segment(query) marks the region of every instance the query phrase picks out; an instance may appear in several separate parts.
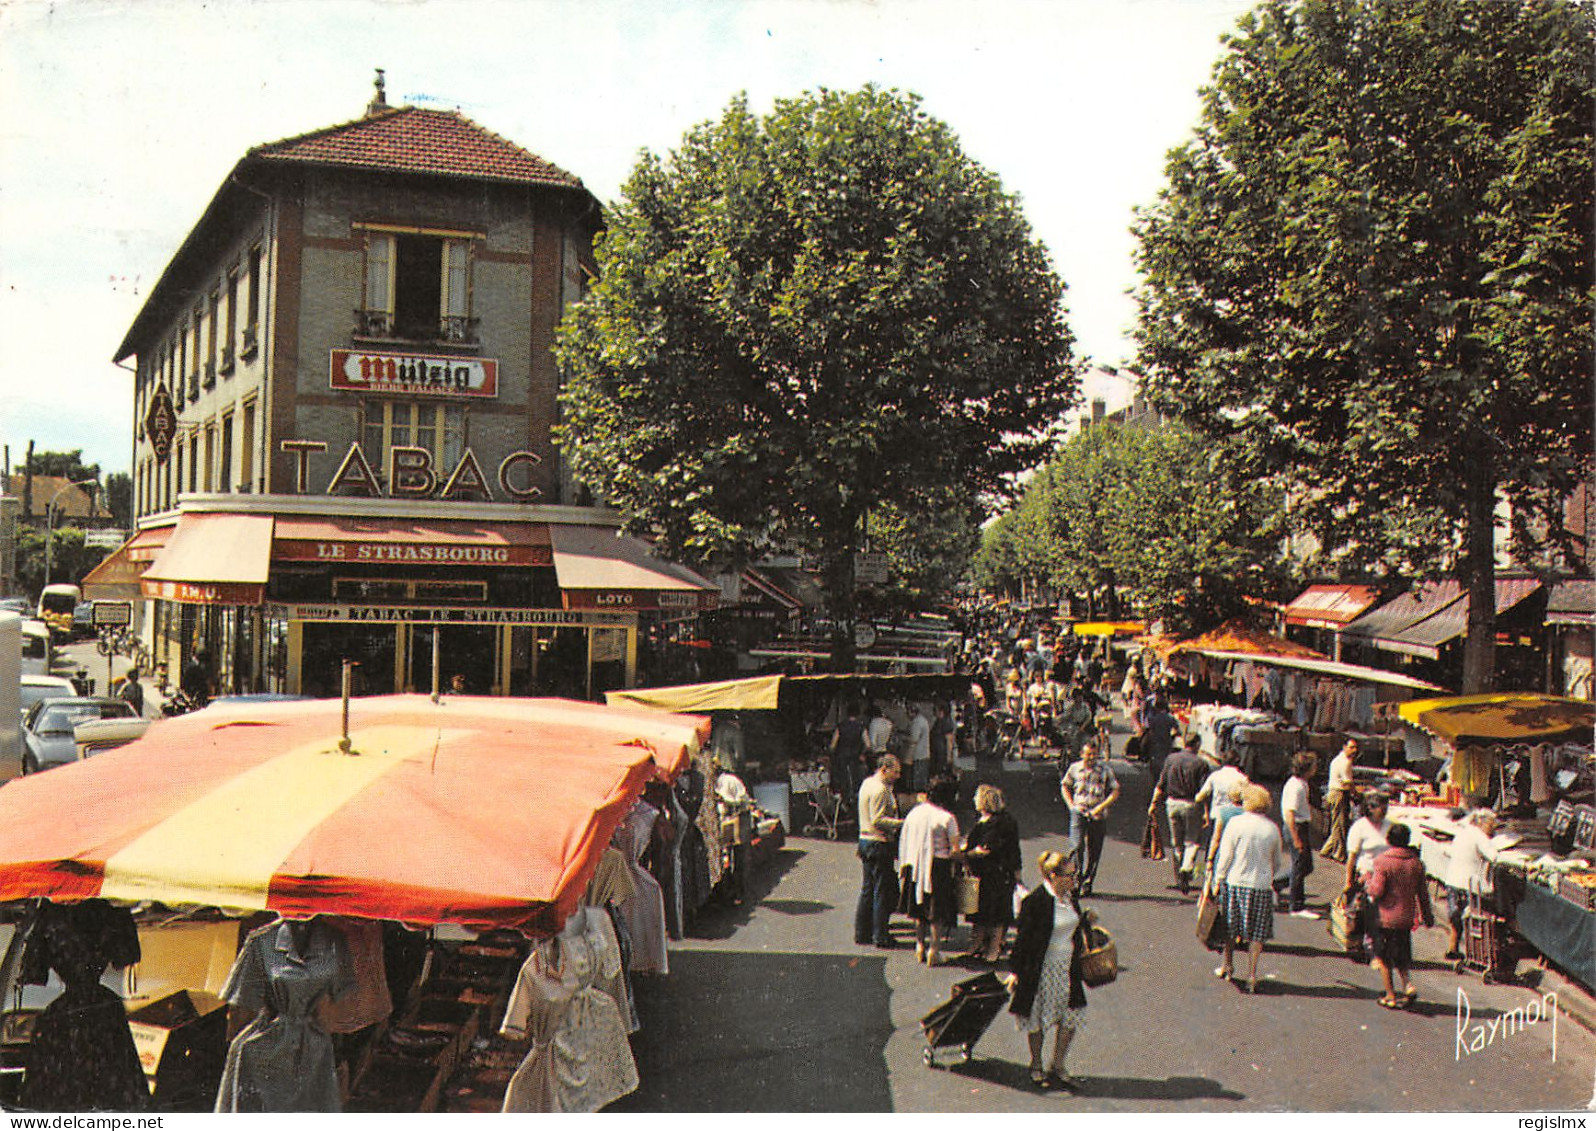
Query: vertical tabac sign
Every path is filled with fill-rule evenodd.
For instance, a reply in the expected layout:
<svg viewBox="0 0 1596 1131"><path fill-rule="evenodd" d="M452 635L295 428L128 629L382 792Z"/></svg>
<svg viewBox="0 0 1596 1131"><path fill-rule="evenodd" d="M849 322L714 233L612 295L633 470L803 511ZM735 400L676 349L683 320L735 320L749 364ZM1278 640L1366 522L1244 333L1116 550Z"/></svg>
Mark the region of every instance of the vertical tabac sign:
<svg viewBox="0 0 1596 1131"><path fill-rule="evenodd" d="M144 422L145 433L154 450L158 462L164 463L169 457L177 423L175 409L167 389L163 383L153 394Z"/></svg>

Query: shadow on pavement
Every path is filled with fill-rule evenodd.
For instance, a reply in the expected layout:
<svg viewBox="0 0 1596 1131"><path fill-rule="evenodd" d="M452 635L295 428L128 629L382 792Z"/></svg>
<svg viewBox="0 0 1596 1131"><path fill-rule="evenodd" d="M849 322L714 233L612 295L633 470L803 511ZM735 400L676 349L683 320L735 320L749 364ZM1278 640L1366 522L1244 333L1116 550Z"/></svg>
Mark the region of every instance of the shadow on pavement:
<svg viewBox="0 0 1596 1131"><path fill-rule="evenodd" d="M814 900L771 899L764 899L759 902L762 908L786 915L811 915L836 910L836 904Z"/></svg>
<svg viewBox="0 0 1596 1131"><path fill-rule="evenodd" d="M754 870L748 879L743 904L735 905L724 902L717 896L700 914L687 933L689 938L721 940L730 938L738 928L748 923L755 909L776 887L784 875L804 857L805 849L786 846Z"/></svg>
<svg viewBox="0 0 1596 1131"><path fill-rule="evenodd" d="M1201 1077L1177 1077L1160 1079L1120 1077L1082 1077L1081 1095L1086 1098L1108 1098L1140 1101L1225 1100L1237 1102L1247 1099L1244 1094L1227 1089L1215 1080Z"/></svg>
<svg viewBox="0 0 1596 1131"><path fill-rule="evenodd" d="M1090 1076L1078 1075L1081 1083L1079 1099L1117 1099L1139 1101L1245 1100L1245 1095L1227 1089L1214 1080L1198 1077L1170 1077L1164 1079ZM967 1063L954 1063L945 1069L952 1074L1025 1093L1040 1094L1030 1079L1027 1065L979 1057ZM1074 1098L1066 1090L1055 1090L1050 1095L1066 1102Z"/></svg>
<svg viewBox="0 0 1596 1131"><path fill-rule="evenodd" d="M1374 1001L1379 995L1367 989L1342 982L1314 985L1298 985L1277 979L1265 979L1261 977L1257 985L1256 996L1294 996L1316 998L1368 999Z"/></svg>
<svg viewBox="0 0 1596 1131"><path fill-rule="evenodd" d="M632 1040L642 1086L606 1110L640 1112L784 1112L891 1111L893 1102L884 1052L893 1031L884 957L684 950L672 952L670 977L638 981L636 991L642 1029Z"/></svg>

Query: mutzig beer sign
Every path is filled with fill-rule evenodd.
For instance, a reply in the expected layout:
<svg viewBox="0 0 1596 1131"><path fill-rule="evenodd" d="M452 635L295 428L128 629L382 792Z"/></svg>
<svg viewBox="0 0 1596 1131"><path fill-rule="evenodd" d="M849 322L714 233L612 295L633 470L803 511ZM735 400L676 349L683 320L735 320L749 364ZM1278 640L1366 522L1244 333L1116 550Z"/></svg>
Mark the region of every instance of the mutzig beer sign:
<svg viewBox="0 0 1596 1131"><path fill-rule="evenodd" d="M338 349L331 351L331 389L388 395L493 398L497 396L498 361L489 359L355 351Z"/></svg>

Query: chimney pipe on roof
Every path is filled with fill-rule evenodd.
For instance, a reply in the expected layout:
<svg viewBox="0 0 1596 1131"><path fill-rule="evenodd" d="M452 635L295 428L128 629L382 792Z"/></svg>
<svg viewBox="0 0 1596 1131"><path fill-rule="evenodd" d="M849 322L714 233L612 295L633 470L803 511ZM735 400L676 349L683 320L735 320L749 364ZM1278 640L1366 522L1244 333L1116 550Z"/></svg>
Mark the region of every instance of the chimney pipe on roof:
<svg viewBox="0 0 1596 1131"><path fill-rule="evenodd" d="M375 88L375 95L367 110L367 116L373 116L389 108L385 95L385 72L383 68L376 68L374 84Z"/></svg>

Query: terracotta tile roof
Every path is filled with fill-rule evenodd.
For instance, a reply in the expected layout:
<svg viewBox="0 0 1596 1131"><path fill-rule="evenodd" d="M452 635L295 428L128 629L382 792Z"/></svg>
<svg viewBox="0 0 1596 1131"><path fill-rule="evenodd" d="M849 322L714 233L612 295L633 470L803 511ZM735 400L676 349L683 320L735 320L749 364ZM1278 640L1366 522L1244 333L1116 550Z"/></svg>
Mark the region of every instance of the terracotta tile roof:
<svg viewBox="0 0 1596 1131"><path fill-rule="evenodd" d="M254 148L248 154L249 159L317 164L380 171L469 178L582 189L582 180L484 128L459 113L404 106L380 111L364 118Z"/></svg>

